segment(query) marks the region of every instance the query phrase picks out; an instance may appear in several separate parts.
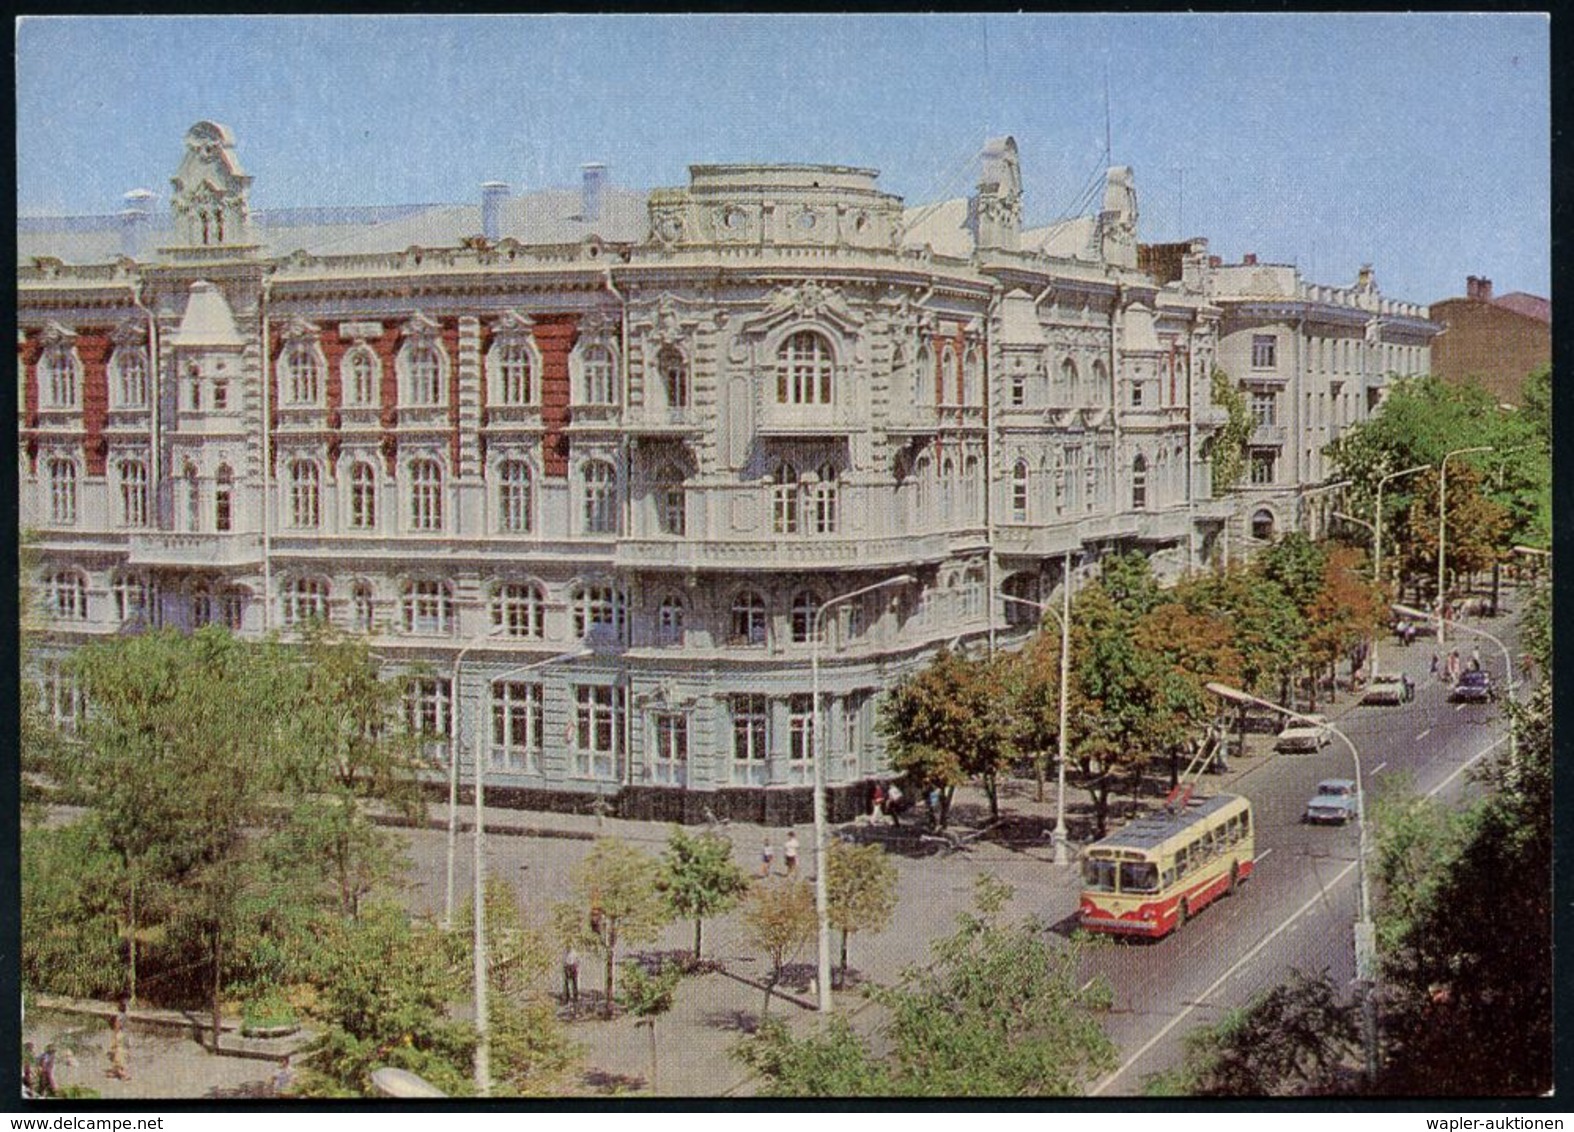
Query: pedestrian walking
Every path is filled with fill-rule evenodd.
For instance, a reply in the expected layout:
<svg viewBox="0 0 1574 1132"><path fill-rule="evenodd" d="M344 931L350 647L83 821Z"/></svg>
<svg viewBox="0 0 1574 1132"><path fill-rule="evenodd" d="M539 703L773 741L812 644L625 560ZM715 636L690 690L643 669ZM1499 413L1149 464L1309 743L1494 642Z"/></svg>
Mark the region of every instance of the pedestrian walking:
<svg viewBox="0 0 1574 1132"><path fill-rule="evenodd" d="M926 803L932 828L939 828L940 802L940 790L933 786L926 795Z"/></svg>
<svg viewBox="0 0 1574 1132"><path fill-rule="evenodd" d="M903 793L898 785L893 782L887 792L886 811L890 817L893 825L897 827L901 825L899 813L901 808Z"/></svg>
<svg viewBox="0 0 1574 1132"><path fill-rule="evenodd" d="M1403 691L1403 701L1408 702L1414 700L1414 684L1408 673L1401 673L1401 680Z"/></svg>
<svg viewBox="0 0 1574 1132"><path fill-rule="evenodd" d="M286 1053L272 1079L272 1091L274 1095L287 1095L294 1084L294 1073L291 1055Z"/></svg>
<svg viewBox="0 0 1574 1132"><path fill-rule="evenodd" d="M39 1097L58 1097L59 1089L56 1077L57 1053L54 1045L50 1043L36 1062L35 1091Z"/></svg>
<svg viewBox="0 0 1574 1132"><path fill-rule="evenodd" d="M119 1080L130 1080L131 1076L127 1062L127 1034L129 1002L124 996L119 999L117 1014L111 1018L111 1040L109 1052L110 1067L106 1072L109 1077Z"/></svg>
<svg viewBox="0 0 1574 1132"><path fill-rule="evenodd" d="M1441 679L1440 670L1441 665L1439 653L1434 652L1431 662L1430 669L1430 675Z"/></svg>
<svg viewBox="0 0 1574 1132"><path fill-rule="evenodd" d="M562 965L563 977L563 997L566 1004L577 1007L579 999L579 975L580 957L575 947L571 943L564 953Z"/></svg>
<svg viewBox="0 0 1574 1132"><path fill-rule="evenodd" d="M1475 646L1472 650L1470 664L1472 672L1481 670L1481 659L1479 646Z"/></svg>
<svg viewBox="0 0 1574 1132"><path fill-rule="evenodd" d="M1460 657L1457 649L1450 652L1447 662L1447 681L1451 684L1457 683L1460 673Z"/></svg>
<svg viewBox="0 0 1574 1132"><path fill-rule="evenodd" d="M30 1041L24 1043L22 1054L22 1083L24 1090L24 1096L33 1096L36 1092L36 1060L34 1044Z"/></svg>
<svg viewBox="0 0 1574 1132"><path fill-rule="evenodd" d="M799 852L799 841L795 830L789 830L784 842L783 852L786 874L790 876L794 875L796 870Z"/></svg>
<svg viewBox="0 0 1574 1132"><path fill-rule="evenodd" d="M768 833L762 838L760 878L769 877L774 857L774 850Z"/></svg>
<svg viewBox="0 0 1574 1132"><path fill-rule="evenodd" d="M884 815L886 804L886 794L884 788L879 782L874 782L870 797L870 805L869 814L872 822L878 817Z"/></svg>

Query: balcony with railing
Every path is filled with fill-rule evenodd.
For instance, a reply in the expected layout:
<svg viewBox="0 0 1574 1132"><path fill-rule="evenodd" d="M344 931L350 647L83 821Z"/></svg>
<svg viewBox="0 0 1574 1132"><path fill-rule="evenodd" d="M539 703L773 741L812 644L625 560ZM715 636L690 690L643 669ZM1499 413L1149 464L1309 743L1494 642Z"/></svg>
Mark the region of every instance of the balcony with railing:
<svg viewBox="0 0 1574 1132"><path fill-rule="evenodd" d="M699 411L693 407L648 406L632 408L625 417L624 426L627 432L634 435L685 437L699 434L703 429L703 423Z"/></svg>
<svg viewBox="0 0 1574 1132"><path fill-rule="evenodd" d="M618 543L615 562L617 567L672 570L793 570L878 568L922 565L941 562L949 556L949 539L944 533L875 537L839 533L825 535L711 539L625 539Z"/></svg>
<svg viewBox="0 0 1574 1132"><path fill-rule="evenodd" d="M262 557L261 537L255 533L134 532L128 536L128 559L130 564L154 567L242 567L260 564Z"/></svg>

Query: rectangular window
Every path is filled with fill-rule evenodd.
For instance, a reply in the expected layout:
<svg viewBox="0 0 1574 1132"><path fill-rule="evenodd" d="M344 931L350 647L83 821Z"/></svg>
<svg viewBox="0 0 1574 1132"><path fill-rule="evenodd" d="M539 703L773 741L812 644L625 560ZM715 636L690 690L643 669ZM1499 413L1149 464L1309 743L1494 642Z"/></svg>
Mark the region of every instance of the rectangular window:
<svg viewBox="0 0 1574 1132"><path fill-rule="evenodd" d="M617 781L621 776L625 703L623 688L606 685L576 685L575 689L576 717L574 760L574 772L578 777Z"/></svg>
<svg viewBox="0 0 1574 1132"><path fill-rule="evenodd" d="M859 776L863 757L864 737L864 707L867 697L861 694L847 696L843 704L843 740L842 755L844 763L844 781L855 781Z"/></svg>
<svg viewBox="0 0 1574 1132"><path fill-rule="evenodd" d="M652 780L659 785L686 786L686 778L688 755L688 739L687 716L680 712L661 712L654 715L654 747L651 765Z"/></svg>
<svg viewBox="0 0 1574 1132"><path fill-rule="evenodd" d="M788 768L789 782L796 785L807 784L814 753L814 697L807 694L795 694L789 698L789 731Z"/></svg>
<svg viewBox="0 0 1574 1132"><path fill-rule="evenodd" d="M1264 335L1253 335L1251 350L1251 366L1255 369L1271 369L1276 367L1277 336L1270 334Z"/></svg>
<svg viewBox="0 0 1574 1132"><path fill-rule="evenodd" d="M1264 427L1274 426L1277 422L1277 396L1274 392L1260 391L1254 391L1251 395L1251 407L1254 421L1257 426Z"/></svg>
<svg viewBox="0 0 1574 1132"><path fill-rule="evenodd" d="M1065 468L1066 506L1074 514L1078 509L1081 501L1083 472L1082 461L1082 450L1079 445L1065 449Z"/></svg>
<svg viewBox="0 0 1574 1132"><path fill-rule="evenodd" d="M738 785L763 785L767 782L768 762L769 704L764 694L750 693L731 696L731 709L733 737L732 783Z"/></svg>
<svg viewBox="0 0 1574 1132"><path fill-rule="evenodd" d="M446 765L449 755L447 740L451 716L450 684L447 678L433 677L411 678L405 687L405 702L406 722L410 730L423 738L423 750L432 762Z"/></svg>
<svg viewBox="0 0 1574 1132"><path fill-rule="evenodd" d="M492 736L489 762L493 768L520 770L530 773L540 773L539 758L543 745L543 689L541 684L509 681L494 683L491 690Z"/></svg>
<svg viewBox="0 0 1574 1132"><path fill-rule="evenodd" d="M1268 449L1255 449L1250 452L1250 482L1255 485L1269 485L1275 482L1276 451Z"/></svg>
<svg viewBox="0 0 1574 1132"><path fill-rule="evenodd" d="M686 518L685 493L682 487L666 487L661 490L660 503L661 529L665 535L681 536L686 533Z"/></svg>

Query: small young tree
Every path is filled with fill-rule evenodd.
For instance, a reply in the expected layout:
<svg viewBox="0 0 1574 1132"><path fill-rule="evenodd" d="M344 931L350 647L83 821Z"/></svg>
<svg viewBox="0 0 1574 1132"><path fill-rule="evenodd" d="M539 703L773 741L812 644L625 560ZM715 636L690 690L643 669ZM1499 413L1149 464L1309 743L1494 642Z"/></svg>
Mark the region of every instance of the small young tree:
<svg viewBox="0 0 1574 1132"><path fill-rule="evenodd" d="M855 845L834 839L829 845L827 859L828 912L830 923L841 931L839 979L841 986L846 984L848 961L848 937L856 931L881 931L888 925L896 906L897 869L878 843Z"/></svg>
<svg viewBox="0 0 1574 1132"><path fill-rule="evenodd" d="M653 973L647 973L639 964L630 962L624 965L623 989L618 999L626 1011L637 1019L637 1024L649 1028L650 1090L653 1094L659 1091L658 1063L657 1020L671 1009L677 986L682 977L682 969L672 964L663 965Z"/></svg>
<svg viewBox="0 0 1574 1132"><path fill-rule="evenodd" d="M723 914L735 906L748 887L748 879L734 859L732 841L716 833L690 834L679 826L673 826L663 855L657 883L675 918L693 919L694 925L694 963L701 960L702 924L705 918Z"/></svg>
<svg viewBox="0 0 1574 1132"><path fill-rule="evenodd" d="M743 916L750 943L765 953L769 966L761 1018L767 1017L772 995L788 960L816 935L818 924L813 893L806 880L784 880L761 883L753 887L745 900Z"/></svg>
<svg viewBox="0 0 1574 1132"><path fill-rule="evenodd" d="M605 837L596 839L588 856L571 871L574 899L554 905L553 918L562 942L579 945L602 957L604 964L604 1017L612 1017L615 993L614 974L619 944L635 944L651 941L670 917L670 909L658 886L659 864L647 854L619 839Z"/></svg>

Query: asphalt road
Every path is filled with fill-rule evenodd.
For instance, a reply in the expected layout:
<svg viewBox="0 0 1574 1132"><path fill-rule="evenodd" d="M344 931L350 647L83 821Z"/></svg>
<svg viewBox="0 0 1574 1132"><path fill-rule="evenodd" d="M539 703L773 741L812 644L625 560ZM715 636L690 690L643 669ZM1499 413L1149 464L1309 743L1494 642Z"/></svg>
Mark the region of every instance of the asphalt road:
<svg viewBox="0 0 1574 1132"><path fill-rule="evenodd" d="M1308 826L1299 822L1303 806L1321 779L1355 777L1350 751L1339 739L1315 754L1261 756L1228 787L1253 799L1257 822L1257 872L1234 896L1214 903L1182 930L1157 943L1114 942L1095 951L1089 966L1109 980L1116 997L1107 1030L1122 1050L1120 1069L1094 1086L1094 1095L1138 1095L1145 1077L1180 1064L1183 1036L1282 981L1295 969L1312 976L1326 970L1338 986L1347 986L1354 977L1353 925L1358 913L1357 827ZM1463 769L1506 743L1506 721L1498 706L1448 704L1446 686L1428 676L1432 642L1424 640L1406 649L1390 645L1384 649L1385 667L1401 667L1418 681L1416 700L1403 706L1357 706L1333 720L1359 751L1368 805L1386 788L1407 787L1417 793L1456 798L1472 788ZM1502 617L1488 629L1507 639L1512 624ZM1500 683L1502 660L1483 659Z"/></svg>

